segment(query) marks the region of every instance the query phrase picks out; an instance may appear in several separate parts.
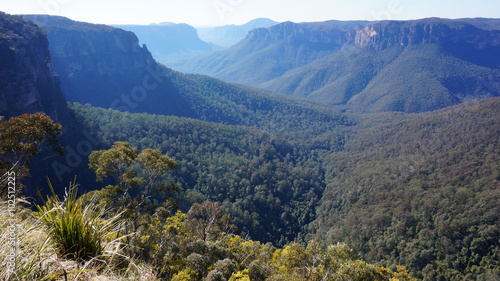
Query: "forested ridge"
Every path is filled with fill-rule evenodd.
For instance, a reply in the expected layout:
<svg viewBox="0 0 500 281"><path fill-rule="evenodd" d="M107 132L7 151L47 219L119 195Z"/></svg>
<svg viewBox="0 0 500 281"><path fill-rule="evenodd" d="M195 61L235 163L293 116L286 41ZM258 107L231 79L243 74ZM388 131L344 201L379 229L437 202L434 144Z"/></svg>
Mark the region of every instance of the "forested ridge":
<svg viewBox="0 0 500 281"><path fill-rule="evenodd" d="M410 113L431 111L471 100L499 96L499 47L497 39L500 33L496 19L454 19L428 18L408 21L332 21L304 23L283 22L266 29L262 28L251 31L244 40L228 49L192 58L174 65L178 70L209 75L225 81L260 87L287 95L303 97L332 105L347 104L351 110L362 112L402 111Z"/></svg>
<svg viewBox="0 0 500 281"><path fill-rule="evenodd" d="M64 18L44 18L57 24L47 29L48 43L41 30L17 17L0 13L0 60L8 62L0 72L2 97L0 125L0 194L10 196L0 203L0 268L15 268L19 280L44 279L109 279L165 280L415 280L408 275L425 280L500 280L500 182L500 100L498 96L498 56L487 56L498 48L497 41L474 36L493 46L485 53L469 56L468 47L452 48L446 44L384 48L398 41L398 31L387 37L362 37L367 53L336 54L357 70L353 76L344 77L329 86L343 90L341 106L332 106L227 83L205 76L179 73L156 63L146 47L138 47L136 35L114 28L75 22ZM497 21L475 20L450 25L456 32L484 29L481 34L497 35ZM301 26L288 22L276 27L285 33L309 26L316 31L333 31L327 38L345 37L327 25L345 25L341 21ZM18 258L12 267L11 224L13 212L18 222ZM411 26L449 29L437 19L406 23L400 31L412 33ZM319 69L306 79L314 85L315 79L349 72ZM347 102L348 91L366 89L358 104ZM64 92L71 103L66 107L58 81L73 92ZM0 270L0 279L13 279L12 271ZM362 29L368 22L351 22L343 30L352 24ZM437 92L441 85L450 90L450 95ZM387 21L377 29L401 24ZM52 77L50 58L55 70L59 79ZM376 64L392 66L379 72ZM397 95L378 95L388 89ZM49 55L47 46L59 46ZM312 44L321 53L323 44ZM50 83L38 83L35 78L42 78ZM285 52L285 58L293 57L294 52ZM20 67L19 74L7 65ZM459 61L449 53L458 51ZM325 59L323 65L338 66ZM434 40L434 31L425 35ZM390 78L397 84L384 84ZM373 110L362 110L365 104ZM306 92L314 89L303 85Z"/></svg>
<svg viewBox="0 0 500 281"><path fill-rule="evenodd" d="M299 128L289 135L302 137L290 142L285 134L277 135L254 128L218 124L178 117L124 113L74 104L72 108L78 117L83 119L103 141L105 146L119 140L126 140L141 148L147 147L158 148L178 161L179 169L172 174L185 191L179 200L185 206L208 199L218 201L226 212L231 215L241 234L263 242L272 242L279 246L291 241L307 241L314 237L328 244L343 241L350 245L367 261L390 267L399 264L408 266L413 275L428 280L457 280L481 276L485 278L498 275L498 205L499 155L498 138L500 131L498 116L499 99L494 98L422 114L402 114L346 115L352 126L338 126L330 133L343 138L341 146L309 146L306 136L315 138Z"/></svg>
<svg viewBox="0 0 500 281"><path fill-rule="evenodd" d="M295 240L300 233L304 233L303 228L314 219L314 210L324 188L324 170L311 153L311 149L306 145L293 145L284 138L258 129L239 126L231 126L178 117L142 114L131 114L74 104L72 108L78 117L83 119L102 141L104 147L108 147L116 141L127 141L140 148L156 148L174 158L180 166L172 175L184 190L183 195L185 203L184 208L188 208L193 203L203 201L207 199L219 201L225 210L231 215L242 234L264 242L275 242L278 246Z"/></svg>
<svg viewBox="0 0 500 281"><path fill-rule="evenodd" d="M499 99L495 98L477 102L473 102L424 115L417 115L410 119L361 129L351 134L344 151L330 155L325 160L327 185L317 212L317 220L312 224L317 235L326 241L344 241L354 246L356 251L369 261L385 264L397 263L407 265L415 276L430 280L471 280L482 276L488 280L498 278L499 270L498 254L499 250L500 210L498 205L500 194Z"/></svg>

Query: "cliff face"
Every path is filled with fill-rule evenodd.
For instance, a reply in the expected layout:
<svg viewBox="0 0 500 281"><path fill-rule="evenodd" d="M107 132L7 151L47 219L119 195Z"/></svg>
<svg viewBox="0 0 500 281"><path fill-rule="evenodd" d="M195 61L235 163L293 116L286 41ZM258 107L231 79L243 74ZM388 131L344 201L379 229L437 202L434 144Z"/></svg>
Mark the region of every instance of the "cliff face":
<svg viewBox="0 0 500 281"><path fill-rule="evenodd" d="M300 23L286 22L267 28L261 28L250 31L247 38L250 42L262 41L275 42L282 40L286 40L297 45L301 44L308 45L312 47L319 47L332 50L337 49L343 45L352 41L356 35L356 31L360 30L368 24L370 23L366 21L353 21L349 22L333 21L326 21L328 22L310 23Z"/></svg>
<svg viewBox="0 0 500 281"><path fill-rule="evenodd" d="M197 30L192 26L185 24L175 24L146 25L120 25L114 26L122 29L133 32L139 39L142 43L147 45L149 50L153 55L156 60L163 64L167 65L171 62L189 58L198 55L207 53L216 50L217 48L208 43L203 41L198 37Z"/></svg>
<svg viewBox="0 0 500 281"><path fill-rule="evenodd" d="M191 117L190 105L175 87L170 79L164 76L165 69L158 65L145 45L141 47L135 33L110 26L73 21L64 17L37 15L26 15L22 17L32 20L46 30L48 39L54 73L61 81L61 88L67 100L71 102L89 103L95 106L133 112L146 112L154 114L175 114Z"/></svg>
<svg viewBox="0 0 500 281"><path fill-rule="evenodd" d="M461 19L457 20L430 18L410 21L353 22L331 21L307 23L284 22L266 29L258 29L250 32L246 39L226 50L194 59L176 68L182 71L210 75L226 81L261 87L284 94L309 98L330 104L346 105L351 109L359 111L394 111L417 112L433 110L466 101L500 95L500 20L490 19Z"/></svg>
<svg viewBox="0 0 500 281"><path fill-rule="evenodd" d="M86 102L88 98L104 100L98 105L108 108L113 102L113 97L118 97L127 90L129 91L133 85L129 85L130 81L134 81L136 77L140 77L146 68L155 66L155 62L146 47L139 47L137 38L133 33L108 26L77 22L62 17L29 15L22 17L30 19L45 29L50 43L49 47L55 76L61 80L61 88L69 101ZM108 95L103 95L104 91Z"/></svg>
<svg viewBox="0 0 500 281"><path fill-rule="evenodd" d="M357 31L353 43L358 45L367 46L374 49L379 50L395 46L406 46L420 44L437 44L441 45L460 44L468 44L473 45L479 48L500 47L500 30L492 30L480 28L471 23L460 21L454 21L439 19L426 19L428 20L408 21L387 21L375 23Z"/></svg>
<svg viewBox="0 0 500 281"><path fill-rule="evenodd" d="M19 17L8 15L0 12L0 114L7 118L25 113L31 113L42 111L48 114L56 121L62 121L67 113L66 103L58 85L53 76L47 38L40 28L31 22L27 22Z"/></svg>
<svg viewBox="0 0 500 281"><path fill-rule="evenodd" d="M120 71L125 72L142 68L153 63L153 59L147 48L138 46L138 40L134 33L104 25L99 25L73 21L64 17L40 15L24 15L23 17L31 20L46 30L48 39L50 43L50 51L54 65L59 60L71 61L76 64L72 68L77 72L94 71L102 73L104 71Z"/></svg>
<svg viewBox="0 0 500 281"><path fill-rule="evenodd" d="M347 22L331 21L315 23L301 23L285 22L266 29L262 28L251 31L246 38L251 42L260 41L276 41L285 40L301 42L303 44L320 43L334 48L345 44L349 45L366 46L376 50L382 50L392 47L422 44L437 44L441 45L460 44L468 44L482 49L494 47L500 47L500 28L496 25L487 25L476 23L474 19L462 21L458 20L436 19L438 18L409 21L393 21L371 22L362 21L356 22Z"/></svg>

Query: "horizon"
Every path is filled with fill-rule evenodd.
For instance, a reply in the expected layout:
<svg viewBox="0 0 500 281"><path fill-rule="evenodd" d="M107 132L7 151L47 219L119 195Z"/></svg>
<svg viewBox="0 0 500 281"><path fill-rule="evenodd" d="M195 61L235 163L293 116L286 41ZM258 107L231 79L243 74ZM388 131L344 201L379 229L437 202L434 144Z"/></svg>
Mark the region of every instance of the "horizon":
<svg viewBox="0 0 500 281"><path fill-rule="evenodd" d="M379 20L370 20L358 19L346 20L330 19L314 21L294 21L288 20L282 21L278 21L268 18L255 18L243 23L239 24L228 24L224 26L241 26L246 24L252 21L260 19L264 19L273 21L277 22L277 24L289 21L295 23L318 23L332 21L348 22L351 21L367 21L371 22L386 21L415 21L429 19L460 20L463 19L485 19L500 20L500 18L474 17L451 18L439 17L430 17L399 20L401 19ZM59 15L39 14L12 14L10 15L19 16L27 15L40 16L63 17L70 20L79 22L99 25L116 26L155 26L168 25L170 24L175 25L186 24L192 26L196 28L205 28L218 27L223 25L192 25L188 23L182 22L155 22L147 24L123 23L115 24L111 24L97 23L73 19L68 17ZM1 13L5 11L0 10Z"/></svg>
<svg viewBox="0 0 500 281"><path fill-rule="evenodd" d="M455 1L452 5L429 0L416 1L412 0L360 0L355 3L346 3L339 0L316 0L307 2L302 0L276 0L272 2L261 0L188 0L184 2L176 2L165 0L147 0L146 4L138 4L132 0L122 1L113 0L105 1L89 0L84 2L73 0L26 0L22 1L0 0L0 11L13 15L32 14L63 16L72 20L97 24L114 25L148 25L168 22L178 24L183 23L198 27L210 27L226 25L241 25L258 18L266 18L278 22L290 21L295 22L320 22L332 20L347 21L361 20L366 21L395 20L415 20L427 18L444 18L449 19L472 18L500 18L500 3L496 0L484 0L477 2L462 0Z"/></svg>

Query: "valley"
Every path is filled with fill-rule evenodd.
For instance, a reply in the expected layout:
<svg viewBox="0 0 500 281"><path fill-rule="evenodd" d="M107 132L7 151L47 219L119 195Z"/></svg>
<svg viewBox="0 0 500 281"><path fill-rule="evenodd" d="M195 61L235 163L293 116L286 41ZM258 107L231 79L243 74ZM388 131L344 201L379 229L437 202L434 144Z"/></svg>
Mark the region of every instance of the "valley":
<svg viewBox="0 0 500 281"><path fill-rule="evenodd" d="M500 32L498 19L425 19L413 21L333 21L306 23L261 21L266 26L251 30L244 39L222 51L199 39L193 27L165 24L146 27L97 25L54 16L26 15L22 17L0 14L1 93L0 116L10 117L42 111L64 127L58 141L67 151L61 158L44 152L31 165L32 178L25 180L25 196L34 196L37 188L50 195L45 178L49 178L56 193L63 195L69 182L78 181L82 193L115 210L126 198L118 195L123 185L110 177L98 183L88 158L92 151L112 150L118 142L126 142L141 151L151 148L176 161L176 169L161 174L165 181L156 185L158 193L123 214L142 236L131 239L137 259L150 264L166 281L184 274L198 280L225 273L225 281L250 273L250 280L323 280L334 267L340 280L388 280L401 272L422 280L494 280L499 276L500 194ZM163 65L152 50L167 44L172 44L172 52L198 50L211 53L176 61L171 68ZM205 234L199 236L196 207L216 215ZM140 45L152 30L166 33L160 46ZM127 167L131 182L147 172L136 163ZM179 43L171 33L174 26L195 41ZM2 152L2 165L10 161L9 154ZM139 197L142 191L131 191L129 198ZM315 272L303 272L305 267L314 267ZM321 265L312 262L321 256ZM293 260L303 254L303 261Z"/></svg>
<svg viewBox="0 0 500 281"><path fill-rule="evenodd" d="M498 80L498 55L500 47L495 39L500 32L495 20L490 21L431 19L410 21L356 22L331 21L315 23L300 23L286 22L267 28L255 29L242 41L228 49L186 60L173 66L178 70L209 75L226 81L261 87L287 95L302 97L333 105L347 105L350 110L361 112L381 112L385 111L422 112L438 109L468 100L499 95ZM485 79L493 86L485 90L481 83Z"/></svg>

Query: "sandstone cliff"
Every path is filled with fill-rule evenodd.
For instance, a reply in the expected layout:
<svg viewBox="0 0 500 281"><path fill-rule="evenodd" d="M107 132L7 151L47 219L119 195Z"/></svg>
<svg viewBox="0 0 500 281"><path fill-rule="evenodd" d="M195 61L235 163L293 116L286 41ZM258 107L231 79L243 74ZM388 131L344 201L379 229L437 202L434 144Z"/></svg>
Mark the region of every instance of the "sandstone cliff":
<svg viewBox="0 0 500 281"><path fill-rule="evenodd" d="M48 39L54 73L61 81L61 87L68 101L72 102L89 103L95 106L133 112L145 112L157 114L183 114L189 116L190 112L180 109L187 107L185 98L180 96L170 80L164 76L163 72L168 71L155 61L145 45L141 47L136 35L132 32L109 26L74 21L63 17L36 15L26 15L22 17L32 20L46 30Z"/></svg>
<svg viewBox="0 0 500 281"><path fill-rule="evenodd" d="M67 112L66 103L59 87L58 82L54 79L51 64L47 38L40 28L33 23L25 21L19 17L9 15L0 12L0 115L7 118L25 113L30 113L42 111L48 114L58 122L65 119Z"/></svg>

